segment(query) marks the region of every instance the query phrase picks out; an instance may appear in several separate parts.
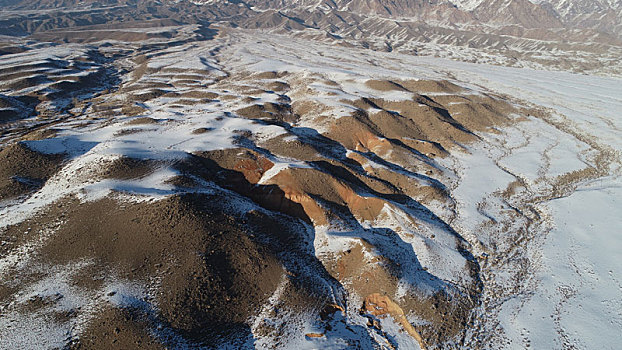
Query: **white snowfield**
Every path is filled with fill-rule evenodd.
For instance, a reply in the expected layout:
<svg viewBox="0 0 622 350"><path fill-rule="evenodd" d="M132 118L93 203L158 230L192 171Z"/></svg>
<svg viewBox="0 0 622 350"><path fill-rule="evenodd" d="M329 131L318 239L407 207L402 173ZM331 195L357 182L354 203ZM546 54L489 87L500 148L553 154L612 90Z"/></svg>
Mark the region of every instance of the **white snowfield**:
<svg viewBox="0 0 622 350"><path fill-rule="evenodd" d="M308 86L319 94L318 101L326 106L326 113L336 118L352 112L344 101L371 95L391 100L411 99L408 93L373 91L363 83L367 79L446 79L477 92L502 94L519 103L545 107L550 113L539 116L516 116L514 124L480 135L481 142L452 149L450 156L440 161L439 168L446 169L442 181L450 190L458 211L452 219L446 208L429 208L469 242L472 254L478 258L484 290L480 307L474 311L475 326L466 337L464 349L619 349L622 330L622 125L622 79L472 64L438 59L331 46L295 38L233 30L213 40L177 48L149 66L204 70L216 78L228 73L276 71L323 75L346 87L338 94L325 85ZM245 107L238 95L231 101L180 108L169 107L165 96L145 105L157 123L135 126L127 123L131 118L75 131L68 128L56 138L27 144L31 148L49 152L67 152L73 160L25 203L0 208L0 228L19 222L63 196L79 193L84 200L100 198L115 190L133 194L138 198L158 198L176 193L166 181L177 174L166 165L187 152L232 148L239 132L252 132L259 140L283 135L287 130L275 125L263 125L243 118L223 117L222 111ZM107 180L91 183L89 166L121 156L143 157L160 161L163 167L142 182ZM348 344L344 339L355 339L365 332L367 319L354 310L346 315L348 322L335 322L335 329L324 338L314 339L301 336L280 340L285 348L344 349ZM33 344L26 333L38 322L15 318L0 320L0 348L9 347L11 341ZM438 255L447 254L447 260L429 258L429 271L445 280L455 279L464 266L463 256L450 256L453 246L438 245ZM317 254L349 245L347 236L317 229ZM402 349L415 349L419 346L388 316L381 326ZM360 223L364 226L396 229L404 225L399 214L408 209L387 207L382 221ZM0 277L6 269L23 264L31 246L0 259ZM261 179L266 182L283 169L308 166L288 159L270 159L277 165ZM435 252L414 240L409 243L419 259L427 263L425 252ZM63 281L51 281L49 285L36 286L31 293L50 292ZM22 335L4 338L2 327L10 322ZM255 347L272 348L274 341L257 335ZM323 127L303 118L297 127L309 127L321 133ZM199 128L209 129L214 137L208 140L191 132ZM218 60L208 56L213 47L219 46ZM86 304L85 296L75 295L76 305ZM280 288L268 302L274 304L282 292ZM314 332L313 324L303 324L304 332ZM57 336L58 329L49 330L49 340ZM132 285L126 295L140 295ZM255 329L264 315L249 323ZM121 133L131 129L145 129L140 133ZM406 315L411 323L419 321L415 315ZM269 102L272 97L266 94L259 102Z"/></svg>
<svg viewBox="0 0 622 350"><path fill-rule="evenodd" d="M502 187L495 182L508 176L507 171L524 178L531 188L525 196L540 196L548 191L556 176L589 166L600 169L599 175L579 182L578 186L558 196L534 201L534 205L550 219L522 249L523 258L529 259L528 274L519 293L508 295L506 300L496 300L493 311L508 342L502 348L521 349L529 346L533 349L619 349L622 330L622 200L622 174L621 170L622 138L622 79L606 78L555 72L547 72L456 63L452 62L447 69L459 79L487 87L492 90L552 109L551 122L557 125L558 129L540 121L519 124L506 132L512 135L519 131L527 142L513 147L509 153L498 158L499 167L491 163L474 167L474 161L482 157L476 153L461 160L467 167L460 183L453 193L459 201L472 204L495 198L487 195ZM490 143L505 142L509 145L517 141L505 138ZM486 184L476 178L496 179ZM461 214L476 216L471 209ZM476 229L471 223L465 230ZM474 180L479 186L470 187ZM483 315L486 321L491 315Z"/></svg>

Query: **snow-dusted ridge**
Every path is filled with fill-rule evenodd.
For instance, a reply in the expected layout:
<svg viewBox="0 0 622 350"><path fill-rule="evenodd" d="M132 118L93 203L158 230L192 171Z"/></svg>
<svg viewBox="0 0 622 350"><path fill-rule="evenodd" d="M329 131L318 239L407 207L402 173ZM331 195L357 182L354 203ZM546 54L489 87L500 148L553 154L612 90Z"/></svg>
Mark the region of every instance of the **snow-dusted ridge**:
<svg viewBox="0 0 622 350"><path fill-rule="evenodd" d="M482 65L330 45L298 37L225 28L216 39L145 52L145 57L132 56L123 50L109 52L128 55L125 61L110 61L108 68L129 67L109 91L94 90L90 96L78 97L51 126L37 119L16 122L2 140L4 146L16 142L40 154L64 154L60 168L36 190L5 204L0 211L0 231L48 220L43 213L69 197L84 206L109 197L127 205L163 202L173 197L200 194L224 203L222 211L237 221L286 217L296 236L277 252L279 279L245 321L249 334L220 340L221 347L332 348L420 347L390 312L377 316L363 310L372 287L387 295L401 307L405 320L424 336L430 348L615 348L620 323L620 243L616 230L620 225L620 122L616 115L622 108L620 79ZM23 291L0 296L0 322L11 322L11 329L0 327L0 347L37 345L29 330L40 323L46 331L48 345L78 341L90 322L97 323L97 307L131 308L133 302L146 307L147 320L167 307L156 302L161 281L140 281L148 286L111 278L91 296L68 281L90 262L50 268L38 253L61 231L49 229L17 243L7 240L0 256L0 275L26 281ZM380 112L399 121L416 108L447 125L438 138L404 137L375 134L355 123L336 128L338 122L369 120ZM505 122L471 132L469 142L443 138L467 121L462 105L478 106L478 99L514 108ZM165 322L155 322L148 335L170 346L208 347ZM148 168L138 175L105 177L106 166L122 159L138 159L129 168ZM49 313L80 308L86 310L57 324L48 320ZM53 134L36 137L18 128L31 125L54 129ZM445 90L406 89L409 84L441 81ZM19 67L32 58L17 53L1 64ZM465 322L453 336L443 337L452 317ZM39 297L49 303L37 312L28 312L29 303ZM26 280L37 265L47 278ZM307 289L314 292L299 300L290 300ZM272 236L253 238L269 246ZM20 96L24 91L6 89L8 94ZM281 192L279 206L269 201ZM298 303L310 308L296 313ZM148 265L168 264L166 259ZM210 252L193 255L209 258Z"/></svg>

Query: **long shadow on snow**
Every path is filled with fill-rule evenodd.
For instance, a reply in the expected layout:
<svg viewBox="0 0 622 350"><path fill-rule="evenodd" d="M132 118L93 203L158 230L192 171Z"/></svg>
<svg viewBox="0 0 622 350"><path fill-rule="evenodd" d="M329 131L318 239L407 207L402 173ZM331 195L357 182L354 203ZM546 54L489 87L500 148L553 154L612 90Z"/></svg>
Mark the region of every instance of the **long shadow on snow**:
<svg viewBox="0 0 622 350"><path fill-rule="evenodd" d="M314 148L320 155L340 162L356 172L375 179L393 188L393 185L386 181L369 175L359 163L347 157L347 150L342 144L323 135L311 128L301 127L294 127L290 124L286 122L261 119L253 119L256 123L267 125L276 125L282 127L293 134L297 136L300 141ZM441 166L425 155L400 141L395 139L386 139L391 143L407 150L417 159L437 169L446 170ZM383 165L390 165L390 168L397 169L410 175L428 182L442 189L446 189L444 185L437 180L425 175L414 173L405 169L399 165L382 160ZM375 156L374 161L380 157Z"/></svg>
<svg viewBox="0 0 622 350"><path fill-rule="evenodd" d="M348 182L357 193L362 196L376 196L394 204L413 217L429 225L445 232L456 238L458 251L467 261L470 266L471 276L477 284L481 284L479 273L479 264L468 248L469 244L460 234L425 206L404 194L386 194L375 191L343 167L337 166L325 161L314 161L309 163L317 169ZM316 130L308 128L296 128L285 122L276 122L261 120L255 121L270 124L276 124L284 127L315 148L321 154L329 158L337 160L345 166L362 174L366 173L361 165L345 157L347 150L343 145L320 134ZM244 144L265 154L270 152L253 145L248 139Z"/></svg>
<svg viewBox="0 0 622 350"><path fill-rule="evenodd" d="M424 269L417 257L411 244L405 241L393 230L389 228L363 228L349 209L345 206L323 200L319 198L314 198L326 207L330 208L332 213L338 216L348 226L348 230L342 231L330 231L330 235L343 237L358 238L368 243L378 250L379 255L388 258L390 262L389 271L398 278L406 282L410 285L421 290L433 291L436 292L444 290L444 287L450 287L448 283L431 274Z"/></svg>

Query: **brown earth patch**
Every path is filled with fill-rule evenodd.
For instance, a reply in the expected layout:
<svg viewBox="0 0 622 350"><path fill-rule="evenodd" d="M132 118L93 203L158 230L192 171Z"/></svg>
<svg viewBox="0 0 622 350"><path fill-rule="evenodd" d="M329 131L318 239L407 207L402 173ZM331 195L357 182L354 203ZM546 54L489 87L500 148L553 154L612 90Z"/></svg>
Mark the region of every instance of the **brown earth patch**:
<svg viewBox="0 0 622 350"><path fill-rule="evenodd" d="M319 102L312 99L305 99L297 100L295 99L291 104L293 112L297 115L304 116L311 116L318 125L324 125L332 123L335 118L330 117L330 108L323 104Z"/></svg>
<svg viewBox="0 0 622 350"><path fill-rule="evenodd" d="M167 348L151 335L149 331L153 327L148 319L137 310L126 308L116 308L112 306L105 306L103 310L99 311L93 319L89 320L88 326L68 348L72 350L85 349L99 349L103 350L114 349L143 349L156 350L165 349Z"/></svg>
<svg viewBox="0 0 622 350"><path fill-rule="evenodd" d="M252 98L257 98L261 96L270 93L266 90L255 86L248 86L244 85L246 86L239 86L235 88L235 91L241 94L241 95L245 95Z"/></svg>
<svg viewBox="0 0 622 350"><path fill-rule="evenodd" d="M174 77L176 81L177 82L180 80L191 80L196 82L198 83L206 76L203 74L188 74L185 72L186 74L176 74L171 77Z"/></svg>
<svg viewBox="0 0 622 350"><path fill-rule="evenodd" d="M238 172L242 174L249 183L256 184L265 172L271 168L274 164L264 156L252 150L236 148L238 149L227 149L201 153L200 156L215 161L220 167Z"/></svg>
<svg viewBox="0 0 622 350"><path fill-rule="evenodd" d="M23 143L19 142L4 147L0 151L0 185L0 200L5 200L19 196L35 190L43 186L46 180L59 170L64 159L64 155L58 154L44 154L31 149Z"/></svg>
<svg viewBox="0 0 622 350"><path fill-rule="evenodd" d="M445 201L446 193L438 187L422 185L419 181L398 172L387 169L365 168L366 173L356 170L367 163L367 159L357 153L350 153L347 159L339 162L321 155L322 150L315 145L304 142L298 139L285 139L289 136L285 135L274 138L262 143L263 147L278 155L321 165L322 169L329 173L336 172L333 176L340 178L348 178L355 182L360 182L374 191L385 194L398 194L405 193L415 198L428 201L435 199L441 201ZM435 174L433 171L427 171L425 176Z"/></svg>
<svg viewBox="0 0 622 350"><path fill-rule="evenodd" d="M101 164L102 169L99 175L102 179L116 179L125 180L141 178L150 175L159 166L159 162L151 160L147 160L127 157L123 156L112 161Z"/></svg>
<svg viewBox="0 0 622 350"><path fill-rule="evenodd" d="M52 207L56 215L45 215L8 228L6 233L21 232L27 227L37 232L60 215L65 217L65 221L37 254L37 259L55 265L90 259L107 276L112 271L123 279L147 281L150 276L159 276L160 282L155 296L160 318L174 328L196 339L205 339L243 325L276 287L283 273L283 268L268 249L250 238L254 231L237 222L237 218L224 213L219 206L223 198L203 195L187 195L171 197L157 202L125 203L108 198L93 202L83 203L70 199L64 202L62 208Z"/></svg>
<svg viewBox="0 0 622 350"><path fill-rule="evenodd" d="M213 92L207 91L191 90L193 91L182 92L184 93L179 94L179 97L186 98L203 99L208 100L212 100L217 99L219 95L218 94Z"/></svg>
<svg viewBox="0 0 622 350"><path fill-rule="evenodd" d="M176 79L171 83L173 84L175 88L185 88L190 87L195 88L203 86L202 82L200 80L190 79Z"/></svg>
<svg viewBox="0 0 622 350"><path fill-rule="evenodd" d="M124 124L127 125L142 125L155 124L159 123L160 120L155 119L150 117L139 117L131 120Z"/></svg>
<svg viewBox="0 0 622 350"><path fill-rule="evenodd" d="M477 306L475 301L464 295L451 295L445 291L440 291L431 296L424 296L413 293L409 293L400 303L403 310L407 313L413 313L420 319L426 320L429 324L418 327L419 332L426 344L445 344L449 342L461 342L469 325L471 312L472 309Z"/></svg>
<svg viewBox="0 0 622 350"><path fill-rule="evenodd" d="M167 91L160 89L152 89L151 91L133 95L129 98L133 101L144 102L161 97L167 95L172 94L168 91ZM175 96L170 96L173 97Z"/></svg>
<svg viewBox="0 0 622 350"><path fill-rule="evenodd" d="M219 95L219 100L224 101L229 101L234 100L239 98L240 97L235 95L229 94L222 94L224 95Z"/></svg>
<svg viewBox="0 0 622 350"><path fill-rule="evenodd" d="M94 112L102 112L116 110L121 108L125 105L122 102L118 101L98 101L96 98L94 101L95 103L89 108Z"/></svg>
<svg viewBox="0 0 622 350"><path fill-rule="evenodd" d="M207 104L215 101L207 99L196 99L188 98L186 99L179 99L174 102L174 104L169 104L169 106L181 107L186 106L191 106L199 104Z"/></svg>
<svg viewBox="0 0 622 350"><path fill-rule="evenodd" d="M66 43L66 42L79 43L87 43L105 40L109 40L111 35L109 31L87 30L78 31L57 29L49 31L30 34L33 38L42 41ZM165 33L145 33L130 31L115 30L114 34L115 40L118 40L128 42L140 42L155 38L166 37Z"/></svg>
<svg viewBox="0 0 622 350"><path fill-rule="evenodd" d="M369 243L362 240L347 250L339 253L332 259L327 260L325 264L329 273L343 284L350 292L354 292L362 298L372 293L380 293L392 295L396 292L399 280L391 270L392 263L385 258L377 255L370 259L366 253L369 254L373 248Z"/></svg>
<svg viewBox="0 0 622 350"><path fill-rule="evenodd" d="M114 134L115 137L119 137L135 134L147 131L141 128L127 128L116 131Z"/></svg>
<svg viewBox="0 0 622 350"><path fill-rule="evenodd" d="M279 92L285 91L289 90L290 87L288 83L278 81L274 81L269 83L264 86L269 90Z"/></svg>
<svg viewBox="0 0 622 350"><path fill-rule="evenodd" d="M408 137L403 137L399 139L399 140L409 147L416 150L422 154L432 159L438 157L445 157L449 155L449 152L440 144L436 142L428 140L420 139L416 139Z"/></svg>
<svg viewBox="0 0 622 350"><path fill-rule="evenodd" d="M131 117L143 114L148 111L147 109L137 105L133 104L129 105L123 105L121 108L121 113L122 113L127 116L131 116Z"/></svg>
<svg viewBox="0 0 622 350"><path fill-rule="evenodd" d="M465 89L449 81L445 80L398 80L399 85L405 88L410 91L420 93L455 93L464 92Z"/></svg>
<svg viewBox="0 0 622 350"><path fill-rule="evenodd" d="M253 119L260 118L272 118L272 114L271 114L265 110L263 106L258 104L255 104L250 106L239 109L235 112L239 115L245 118Z"/></svg>
<svg viewBox="0 0 622 350"><path fill-rule="evenodd" d="M271 162L255 152L243 149L229 149L198 153L193 155L175 166L186 177L196 176L205 180L214 182L222 187L236 192L251 199L268 210L274 210L310 222L310 219L300 204L287 197L284 191L277 186L272 184L258 185L249 180L259 180L264 172L271 167Z"/></svg>
<svg viewBox="0 0 622 350"><path fill-rule="evenodd" d="M297 120L296 116L292 113L290 105L279 104L267 102L262 105L256 104L246 107L237 110L236 113L241 116L245 118L254 119L274 119L280 121L293 122Z"/></svg>
<svg viewBox="0 0 622 350"><path fill-rule="evenodd" d="M387 80L366 80L365 85L375 90L382 91L408 91L407 89L395 82Z"/></svg>
<svg viewBox="0 0 622 350"><path fill-rule="evenodd" d="M413 173L413 175L409 176L399 171L395 171L387 168L374 166L364 166L369 161L358 153L353 152L348 155L349 158L353 159L362 164L368 175L381 180L388 184L392 185L393 190L384 193L404 193L422 203L429 203L433 200L443 202L448 201L449 195L446 190L438 186L422 184L423 180L434 173L427 173L424 175ZM373 184L361 177L361 180L377 191L382 191L382 189L377 187ZM419 179L415 178L417 175Z"/></svg>
<svg viewBox="0 0 622 350"><path fill-rule="evenodd" d="M415 124L422 134L415 138L430 140L440 143L446 149L451 148L456 142L461 143L467 143L477 140L477 137L473 134L465 127L453 118L452 116L443 106L424 96L419 96L413 101L391 101L380 99L371 99L375 104L383 109L390 111L396 111L402 116L409 119Z"/></svg>
<svg viewBox="0 0 622 350"><path fill-rule="evenodd" d="M119 91L121 93L126 93L140 91L132 95L142 96L148 100L150 99L159 97L168 94L173 87L170 83L152 81L148 82L142 82L138 82L124 85ZM132 99L132 96L128 96L128 99L132 101L136 101L136 99ZM144 101L138 101L141 102L146 102ZM146 92L145 90L150 90Z"/></svg>
<svg viewBox="0 0 622 350"><path fill-rule="evenodd" d="M446 96L436 96L430 97L436 102L443 105L456 120L470 130L485 131L490 127L507 124L510 120L509 115L519 112L517 108L505 101L486 95L454 96L448 95Z"/></svg>
<svg viewBox="0 0 622 350"><path fill-rule="evenodd" d="M417 154L416 149L409 149L406 143L398 139L391 139L383 137L379 129L368 117L366 113L362 112L354 113L350 116L340 118L332 123L329 131L324 136L339 142L346 148L362 152L369 152L373 153L387 161L397 164L407 169L416 169L420 170L434 172L434 168L429 163L429 157L421 154Z"/></svg>
<svg viewBox="0 0 622 350"><path fill-rule="evenodd" d="M32 141L41 140L49 138L52 138L56 136L58 132L58 130L53 128L44 128L42 129L34 130L22 136L21 140L26 141Z"/></svg>
<svg viewBox="0 0 622 350"><path fill-rule="evenodd" d="M379 132L374 124L369 121L365 113L361 112L359 113L354 113L350 116L339 118L332 124L329 132L325 134L328 138L339 142L348 149L364 151L374 151L374 147L387 147L388 143L384 145L379 135Z"/></svg>
<svg viewBox="0 0 622 350"><path fill-rule="evenodd" d="M4 84L4 88L7 88L13 90L20 90L36 86L42 84L50 82L47 76L42 74L38 74L32 76L16 79L11 81Z"/></svg>
<svg viewBox="0 0 622 350"><path fill-rule="evenodd" d="M14 65L8 66L9 67L0 68L0 76L6 77L9 74L19 72L21 71L34 72L47 69L51 66L49 62L42 62L40 63L34 63Z"/></svg>
<svg viewBox="0 0 622 350"><path fill-rule="evenodd" d="M208 128L202 127L193 130L192 133L197 135L206 133L212 130L214 128Z"/></svg>
<svg viewBox="0 0 622 350"><path fill-rule="evenodd" d="M365 197L358 195L352 187L334 174L330 174L313 168L291 168L282 170L267 182L277 186L283 191L286 198L295 203L299 203L304 208L304 212L318 225L330 222L329 218L344 210L363 220L372 220L376 218L386 203L383 199L375 196ZM318 204L318 199L322 199L322 206ZM344 174L348 174L348 170L342 169ZM331 167L335 172L340 170Z"/></svg>
<svg viewBox="0 0 622 350"><path fill-rule="evenodd" d="M198 187L199 183L192 178L188 176L182 175L176 175L178 176L174 176L164 182L167 184L169 184L181 189L193 189Z"/></svg>
<svg viewBox="0 0 622 350"><path fill-rule="evenodd" d="M319 155L319 151L312 145L308 143L300 141L299 139L291 139L291 135L284 134L270 139L261 144L263 147L269 150L274 154L281 156L299 160L302 161L308 161L321 160L325 159Z"/></svg>

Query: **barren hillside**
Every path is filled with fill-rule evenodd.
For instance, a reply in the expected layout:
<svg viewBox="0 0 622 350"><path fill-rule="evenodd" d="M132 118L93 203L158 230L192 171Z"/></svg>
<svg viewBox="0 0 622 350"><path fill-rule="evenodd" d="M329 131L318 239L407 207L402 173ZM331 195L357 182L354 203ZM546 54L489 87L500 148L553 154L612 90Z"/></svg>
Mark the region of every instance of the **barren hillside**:
<svg viewBox="0 0 622 350"><path fill-rule="evenodd" d="M401 27L418 33L418 25L402 23L390 7L383 16L363 17L360 12L382 13L376 2L349 1L348 20L340 14L346 4L305 4L324 11L324 15L286 3L251 4L216 1L170 4L124 2L15 1L4 4L0 58L0 348L126 349L131 348L389 349L614 348L621 319L619 280L620 175L621 79L559 72L565 63L542 70L503 67L413 55L395 45L402 33L382 43L393 49L381 50L367 42L368 29L350 23L353 18L378 31ZM604 76L618 44L602 44L610 53L586 54L585 63L597 58L604 65L591 67ZM289 6L308 15L305 19L288 15ZM534 58L526 53L518 66L530 66ZM397 2L396 9L413 8L411 1ZM407 35L402 48L419 41ZM443 26L419 33L429 36ZM54 12L63 5L72 12Z"/></svg>

